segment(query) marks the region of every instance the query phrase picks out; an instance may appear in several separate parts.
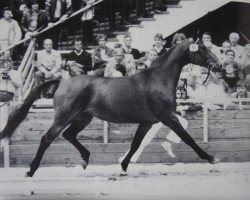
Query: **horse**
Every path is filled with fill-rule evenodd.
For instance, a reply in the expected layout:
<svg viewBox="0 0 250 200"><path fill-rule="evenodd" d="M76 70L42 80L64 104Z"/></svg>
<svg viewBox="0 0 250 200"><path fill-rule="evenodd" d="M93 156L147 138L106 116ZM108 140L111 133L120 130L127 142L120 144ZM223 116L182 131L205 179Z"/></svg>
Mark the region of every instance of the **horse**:
<svg viewBox="0 0 250 200"><path fill-rule="evenodd" d="M47 86L55 84L59 85L53 99L54 109L54 121L47 133L42 136L39 147L35 156L30 165L30 169L25 175L31 178L39 167L42 158L46 150L55 139L62 132L63 137L71 143L79 152L82 158L82 165L85 170L89 161L90 153L76 138L77 134L81 131L91 122L94 117L107 121L115 123L134 123L139 124L132 142L131 147L129 152L121 163L122 170L126 172L131 158L140 145L144 137L153 124L160 122L172 129L181 139L195 151L200 158L206 160L212 164L219 162L219 159L209 154L200 148L194 140L180 124L176 115L176 88L180 75L182 69L184 65L191 63L214 70L219 68L219 63L217 57L213 54L200 42L196 44L187 40L171 48L152 63L151 67L127 77L109 78L86 75L80 75L62 81L52 80L44 83L34 89L28 96L21 107L11 114L6 126L0 134L0 139L11 136L20 123L24 120L30 108L34 102L40 95L41 91Z"/></svg>

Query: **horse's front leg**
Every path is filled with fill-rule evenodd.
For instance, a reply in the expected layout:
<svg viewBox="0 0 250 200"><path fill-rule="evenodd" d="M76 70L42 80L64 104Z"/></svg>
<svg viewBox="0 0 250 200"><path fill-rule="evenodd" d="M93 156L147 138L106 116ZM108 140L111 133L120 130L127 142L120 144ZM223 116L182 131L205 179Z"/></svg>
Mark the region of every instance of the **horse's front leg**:
<svg viewBox="0 0 250 200"><path fill-rule="evenodd" d="M211 155L210 155L200 148L196 142L194 140L181 125L178 119L174 113L167 113L166 115L162 115L162 113L159 117L159 120L165 125L167 126L175 132L180 138L196 152L201 159L209 160L208 161L209 163L214 164L219 162L219 159Z"/></svg>
<svg viewBox="0 0 250 200"><path fill-rule="evenodd" d="M128 153L124 159L121 163L122 169L125 173L126 172L128 165L130 161L130 160L135 152L136 152L140 145L147 132L149 131L152 126L152 124L140 124L136 132L132 142L131 147Z"/></svg>

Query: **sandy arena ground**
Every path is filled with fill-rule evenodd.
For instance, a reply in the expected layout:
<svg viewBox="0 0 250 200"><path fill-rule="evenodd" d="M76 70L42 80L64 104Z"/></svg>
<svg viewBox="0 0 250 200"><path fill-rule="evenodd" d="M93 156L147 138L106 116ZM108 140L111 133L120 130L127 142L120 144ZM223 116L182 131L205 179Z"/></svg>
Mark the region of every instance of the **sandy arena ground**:
<svg viewBox="0 0 250 200"><path fill-rule="evenodd" d="M0 199L9 200L28 200L32 199L37 200L66 200L70 199L85 200L128 200L132 199L137 200L143 199L158 200L173 200L177 199L194 200L226 200L250 200L250 161L243 163L221 163L214 165L198 163L186 164L178 163L174 165L158 164L130 164L128 176L120 178L116 176L120 170L120 165L109 165L105 166L99 165L89 165L86 171L82 170L81 166L69 167L41 167L37 172L33 178L23 178L27 168L14 168L6 169L0 168Z"/></svg>

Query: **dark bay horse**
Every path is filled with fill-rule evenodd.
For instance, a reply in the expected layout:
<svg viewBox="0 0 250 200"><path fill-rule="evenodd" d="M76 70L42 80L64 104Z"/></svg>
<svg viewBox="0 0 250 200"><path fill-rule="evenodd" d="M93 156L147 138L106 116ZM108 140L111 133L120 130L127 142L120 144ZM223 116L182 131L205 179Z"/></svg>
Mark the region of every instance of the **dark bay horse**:
<svg viewBox="0 0 250 200"><path fill-rule="evenodd" d="M214 68L218 67L218 59L202 44L193 44L189 41L185 41L173 47L152 63L151 67L136 74L128 77L116 78L107 78L83 75L67 79L60 82L56 80L47 82L34 89L29 95L22 106L14 113L10 115L8 122L1 134L0 138L10 137L19 124L24 120L32 104L40 94L43 88L49 85L56 84L60 84L54 96L54 122L46 134L41 138L41 142L36 155L30 166L30 170L26 175L31 177L39 167L41 160L46 150L58 135L63 131L63 137L75 146L80 153L84 162L83 167L85 168L88 164L90 153L76 138L77 134L85 128L91 121L93 117L115 123L138 123L139 125L132 142L130 151L121 164L123 170L126 171L131 158L138 148L145 135L154 123L161 122L173 130L180 138L196 152L201 159L205 159L210 163L214 163L219 162L219 159L207 153L199 147L193 139L185 130L181 125L175 115L176 111L176 87L183 66L189 63L193 63L208 68Z"/></svg>

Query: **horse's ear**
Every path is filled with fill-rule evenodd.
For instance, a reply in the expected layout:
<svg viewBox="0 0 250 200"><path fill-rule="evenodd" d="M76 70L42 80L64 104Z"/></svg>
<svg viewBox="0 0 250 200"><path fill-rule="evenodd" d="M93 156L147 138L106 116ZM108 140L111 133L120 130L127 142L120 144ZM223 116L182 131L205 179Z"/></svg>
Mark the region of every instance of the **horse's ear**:
<svg viewBox="0 0 250 200"><path fill-rule="evenodd" d="M189 47L190 52L194 52L198 51L199 47L197 44L190 44Z"/></svg>

